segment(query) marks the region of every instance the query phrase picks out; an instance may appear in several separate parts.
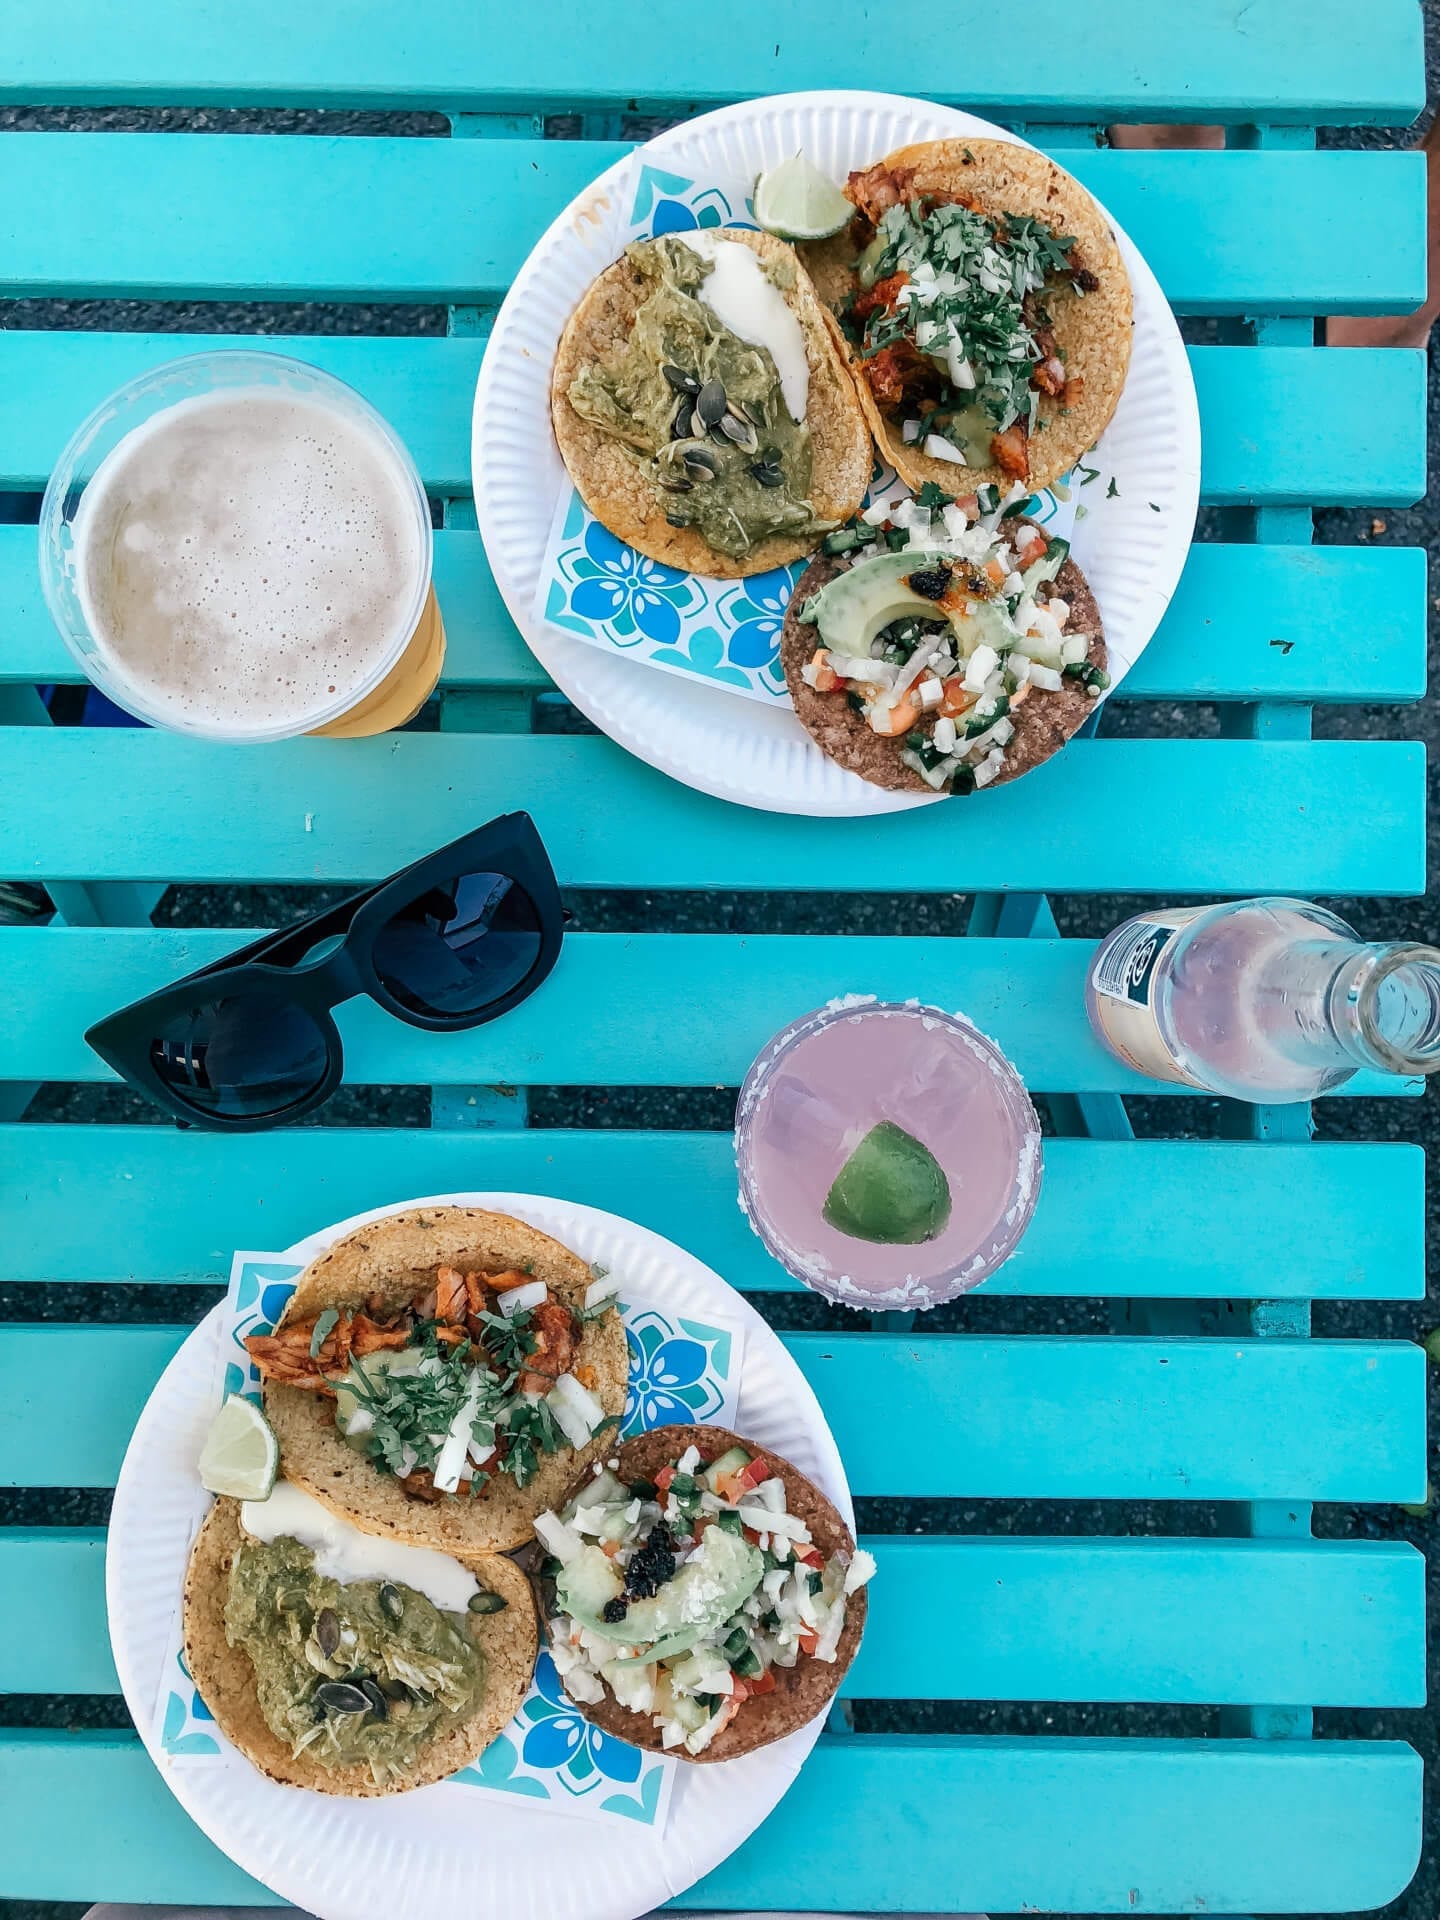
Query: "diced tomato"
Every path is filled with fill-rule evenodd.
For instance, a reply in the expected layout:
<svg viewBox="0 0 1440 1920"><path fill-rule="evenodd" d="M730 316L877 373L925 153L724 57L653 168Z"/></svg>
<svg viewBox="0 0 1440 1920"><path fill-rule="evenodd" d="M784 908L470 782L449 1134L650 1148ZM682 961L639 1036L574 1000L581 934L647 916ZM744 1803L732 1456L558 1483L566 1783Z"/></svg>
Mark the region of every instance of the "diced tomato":
<svg viewBox="0 0 1440 1920"><path fill-rule="evenodd" d="M753 1489L772 1476L768 1465L762 1458L757 1457L751 1461L734 1476L738 1484L745 1489Z"/></svg>
<svg viewBox="0 0 1440 1920"><path fill-rule="evenodd" d="M733 1687L729 1697L737 1706L741 1704L749 1697L750 1689L747 1681L737 1674L732 1674Z"/></svg>
<svg viewBox="0 0 1440 1920"><path fill-rule="evenodd" d="M985 562L984 573L991 584L998 586L1002 584L1006 576L1005 569L997 557L993 556Z"/></svg>
<svg viewBox="0 0 1440 1920"><path fill-rule="evenodd" d="M761 1536L756 1530L748 1526L742 1528L743 1536L750 1544L758 1546L760 1542Z"/></svg>
<svg viewBox="0 0 1440 1920"><path fill-rule="evenodd" d="M807 1655L813 1655L818 1645L818 1633L809 1629L801 1628L798 1638L798 1644L801 1652Z"/></svg>
<svg viewBox="0 0 1440 1920"><path fill-rule="evenodd" d="M760 1675L748 1678L744 1683L748 1690L749 1697L754 1697L770 1693L776 1690L777 1684L776 1676L773 1669L767 1667Z"/></svg>
<svg viewBox="0 0 1440 1920"><path fill-rule="evenodd" d="M963 676L953 676L943 681L943 695L939 713L953 718L963 714L979 698L965 687Z"/></svg>
<svg viewBox="0 0 1440 1920"><path fill-rule="evenodd" d="M676 1475L677 1469L672 1465L667 1465L660 1470L655 1477L655 1484L659 1492L667 1493Z"/></svg>
<svg viewBox="0 0 1440 1920"><path fill-rule="evenodd" d="M619 1542L602 1540L596 1544L599 1544L602 1552L609 1558L614 1559L618 1557L621 1547Z"/></svg>
<svg viewBox="0 0 1440 1920"><path fill-rule="evenodd" d="M817 692L826 693L838 690L843 683L830 664L828 649L818 648L812 658L811 664L814 669L813 685Z"/></svg>
<svg viewBox="0 0 1440 1920"><path fill-rule="evenodd" d="M807 1544L794 1543L792 1547L794 1558L801 1564L819 1569L824 1567L824 1556L816 1544L812 1542Z"/></svg>

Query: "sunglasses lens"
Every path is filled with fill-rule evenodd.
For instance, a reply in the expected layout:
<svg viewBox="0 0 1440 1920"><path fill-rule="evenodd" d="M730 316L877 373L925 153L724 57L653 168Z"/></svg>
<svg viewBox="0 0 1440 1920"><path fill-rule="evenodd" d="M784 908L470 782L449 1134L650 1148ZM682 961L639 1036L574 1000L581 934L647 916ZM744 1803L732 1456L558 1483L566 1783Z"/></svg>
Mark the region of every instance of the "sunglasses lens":
<svg viewBox="0 0 1440 1920"><path fill-rule="evenodd" d="M225 1118L278 1117L316 1089L325 1077L329 1060L327 1035L308 1012L288 1001L248 994L194 1007L177 1016L151 1045L151 1065L175 1096L200 1113Z"/></svg>
<svg viewBox="0 0 1440 1920"><path fill-rule="evenodd" d="M380 982L399 1004L424 1016L461 1018L475 1014L522 983L534 969L541 952L541 922L533 900L517 882L495 871L464 874L437 885L385 924L373 945L373 963Z"/></svg>

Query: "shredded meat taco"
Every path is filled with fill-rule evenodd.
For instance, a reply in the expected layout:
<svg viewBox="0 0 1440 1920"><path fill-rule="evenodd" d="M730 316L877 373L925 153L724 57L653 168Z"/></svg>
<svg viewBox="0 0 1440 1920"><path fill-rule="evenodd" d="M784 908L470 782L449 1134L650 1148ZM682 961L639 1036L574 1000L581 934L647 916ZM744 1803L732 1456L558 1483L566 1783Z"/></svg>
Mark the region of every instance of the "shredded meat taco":
<svg viewBox="0 0 1440 1920"><path fill-rule="evenodd" d="M1006 141L953 139L913 144L850 176L845 191L856 211L847 231L801 250L845 348L860 398L882 454L912 488L928 480L959 491L987 484L1039 488L1066 472L1095 441L1114 412L1127 372L1133 326L1131 290L1116 238L1090 195L1068 173L1040 154Z"/></svg>
<svg viewBox="0 0 1440 1920"><path fill-rule="evenodd" d="M347 1235L305 1269L275 1332L245 1341L264 1382L264 1400L287 1477L364 1530L455 1552L507 1550L530 1538L534 1515L551 1505L581 1465L601 1450L624 1408L628 1354L613 1281L593 1274L581 1257L522 1221L476 1209L439 1207L393 1214Z"/></svg>

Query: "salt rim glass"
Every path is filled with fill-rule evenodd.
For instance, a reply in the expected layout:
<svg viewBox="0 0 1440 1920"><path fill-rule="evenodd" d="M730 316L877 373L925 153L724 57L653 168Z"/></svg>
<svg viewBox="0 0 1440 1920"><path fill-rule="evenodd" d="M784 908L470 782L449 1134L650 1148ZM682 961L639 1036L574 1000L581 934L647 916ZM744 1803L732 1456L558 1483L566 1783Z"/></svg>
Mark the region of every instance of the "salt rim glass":
<svg viewBox="0 0 1440 1920"><path fill-rule="evenodd" d="M746 1074L737 1100L734 1140L740 1208L769 1253L787 1272L813 1292L855 1310L929 1310L977 1288L1011 1256L1030 1224L1039 1196L1042 1172L1041 1127L1025 1084L1002 1051L965 1016L914 1000L903 1002L884 1001L873 995L851 994L806 1014L776 1035L759 1054ZM1014 1196L996 1223L989 1245L971 1251L959 1265L943 1267L932 1274L913 1273L901 1287L879 1287L871 1292L855 1281L818 1272L781 1230L766 1207L756 1179L751 1134L759 1109L775 1074L794 1049L826 1028L859 1015L884 1018L899 1015L922 1016L950 1028L993 1074L1002 1102L1017 1122L1020 1135ZM913 1249L920 1256L925 1242Z"/></svg>

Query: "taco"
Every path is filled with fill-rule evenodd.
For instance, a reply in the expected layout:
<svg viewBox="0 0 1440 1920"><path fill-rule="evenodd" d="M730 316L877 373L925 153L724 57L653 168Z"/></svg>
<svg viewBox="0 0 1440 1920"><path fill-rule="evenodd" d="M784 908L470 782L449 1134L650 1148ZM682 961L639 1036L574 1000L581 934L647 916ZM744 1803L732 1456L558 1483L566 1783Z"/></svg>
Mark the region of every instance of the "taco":
<svg viewBox="0 0 1440 1920"><path fill-rule="evenodd" d="M561 333L552 378L552 419L561 456L588 509L617 537L655 560L694 573L736 578L787 564L813 550L822 534L859 508L872 469L869 429L812 283L790 247L766 233L714 228L634 243L592 283Z"/></svg>
<svg viewBox="0 0 1440 1920"><path fill-rule="evenodd" d="M858 392L882 454L913 489L927 480L954 488L962 468L966 486L1023 484L1036 489L1065 473L1096 440L1113 415L1126 376L1133 328L1131 288L1116 238L1094 200L1074 178L1041 154L1006 141L950 139L908 146L850 177L845 192L857 210L847 231L801 250L846 347Z"/></svg>
<svg viewBox="0 0 1440 1920"><path fill-rule="evenodd" d="M610 1463L583 1474L558 1512L539 1516L536 1535L549 1556L539 1587L551 1654L566 1691L593 1724L634 1745L706 1762L733 1758L778 1740L813 1719L831 1700L858 1647L866 1616L864 1585L875 1569L830 1501L796 1468L774 1453L718 1426L661 1427L623 1443Z"/></svg>
<svg viewBox="0 0 1440 1920"><path fill-rule="evenodd" d="M530 1584L513 1562L500 1556L472 1556L460 1561L421 1549L371 1540L283 1481L263 1504L220 1498L206 1516L191 1552L183 1593L183 1651L194 1684L221 1731L267 1778L334 1795L368 1797L406 1791L444 1778L474 1761L513 1716L529 1684L538 1642Z"/></svg>
<svg viewBox="0 0 1440 1920"><path fill-rule="evenodd" d="M932 487L890 509L881 524L858 523L827 542L845 551L823 554L803 573L788 606L781 637L781 660L798 718L832 760L874 784L897 791L963 793L1017 777L1055 754L1086 719L1109 682L1100 611L1067 543L1022 515L1004 518L1000 507L979 515L977 502L955 503Z"/></svg>
<svg viewBox="0 0 1440 1920"><path fill-rule="evenodd" d="M393 1214L353 1231L309 1264L273 1334L248 1337L246 1345L264 1382L264 1400L287 1477L364 1530L456 1553L508 1550L531 1537L534 1515L554 1503L580 1467L602 1449L626 1402L627 1348L613 1281L594 1276L580 1257L522 1220L477 1209L436 1206Z"/></svg>

